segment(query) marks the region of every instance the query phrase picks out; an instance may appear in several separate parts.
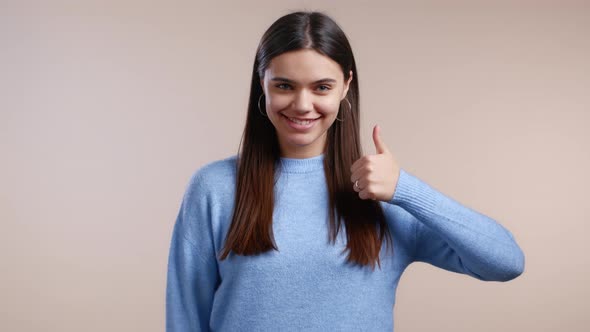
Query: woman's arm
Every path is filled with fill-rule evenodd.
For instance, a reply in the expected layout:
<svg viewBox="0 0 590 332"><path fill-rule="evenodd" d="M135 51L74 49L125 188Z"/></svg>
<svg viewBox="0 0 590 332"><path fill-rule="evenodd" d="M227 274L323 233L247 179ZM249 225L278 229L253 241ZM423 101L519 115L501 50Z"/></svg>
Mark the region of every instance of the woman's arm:
<svg viewBox="0 0 590 332"><path fill-rule="evenodd" d="M450 271L467 274L484 281L508 281L517 277L524 272L525 257L523 253L513 236L508 230L491 218L460 204L456 201L438 191L401 168L393 198L388 203L400 206L416 218L416 242L414 260L425 262Z"/></svg>
<svg viewBox="0 0 590 332"><path fill-rule="evenodd" d="M210 234L210 224L208 218L208 206L206 193L200 187L197 173L191 179L183 198L173 231L168 262L166 300L166 331L170 332L191 331L209 331L209 322L215 290L219 282L218 269Z"/></svg>
<svg viewBox="0 0 590 332"><path fill-rule="evenodd" d="M509 231L494 220L451 199L401 168L392 153L380 137L380 129L377 124L373 130L373 139L375 144L376 154L361 157L351 165L351 183L361 199L372 199L400 206L414 218L415 232L415 241L414 260L426 262L447 270L468 274L481 280L492 281L508 281L522 274L524 269L524 254Z"/></svg>

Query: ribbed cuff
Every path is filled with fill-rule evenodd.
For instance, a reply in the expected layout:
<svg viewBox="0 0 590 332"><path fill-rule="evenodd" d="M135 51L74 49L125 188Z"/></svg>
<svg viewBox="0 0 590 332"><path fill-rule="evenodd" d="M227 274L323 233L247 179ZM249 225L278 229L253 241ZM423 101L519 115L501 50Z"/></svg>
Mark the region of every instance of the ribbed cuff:
<svg viewBox="0 0 590 332"><path fill-rule="evenodd" d="M436 191L426 183L403 169L400 169L400 172L393 198L388 203L398 205L410 211L418 212L422 214L428 211L432 211L436 203Z"/></svg>

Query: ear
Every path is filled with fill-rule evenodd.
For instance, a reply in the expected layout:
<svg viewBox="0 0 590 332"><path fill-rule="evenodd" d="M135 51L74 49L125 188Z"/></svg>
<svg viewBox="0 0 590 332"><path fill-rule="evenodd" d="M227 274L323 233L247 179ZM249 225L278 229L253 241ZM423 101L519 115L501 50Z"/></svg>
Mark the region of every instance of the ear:
<svg viewBox="0 0 590 332"><path fill-rule="evenodd" d="M341 99L344 99L346 96L349 89L350 83L351 82L353 78L353 74L352 69L349 74L349 79L345 82L344 87L343 93L341 97Z"/></svg>
<svg viewBox="0 0 590 332"><path fill-rule="evenodd" d="M263 91L264 91L264 78L260 78L260 84Z"/></svg>

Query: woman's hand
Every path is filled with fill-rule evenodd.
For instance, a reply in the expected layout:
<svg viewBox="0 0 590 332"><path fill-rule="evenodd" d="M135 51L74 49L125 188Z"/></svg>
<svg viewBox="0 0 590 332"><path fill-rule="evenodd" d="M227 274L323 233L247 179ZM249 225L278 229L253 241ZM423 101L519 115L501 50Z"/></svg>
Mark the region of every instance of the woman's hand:
<svg viewBox="0 0 590 332"><path fill-rule="evenodd" d="M393 155L379 136L380 130L379 126L375 125L373 132L373 138L376 149L376 154L364 156L353 163L351 167L351 180L353 184L353 189L358 192L361 199L370 199L388 202L393 198L400 172L400 168Z"/></svg>

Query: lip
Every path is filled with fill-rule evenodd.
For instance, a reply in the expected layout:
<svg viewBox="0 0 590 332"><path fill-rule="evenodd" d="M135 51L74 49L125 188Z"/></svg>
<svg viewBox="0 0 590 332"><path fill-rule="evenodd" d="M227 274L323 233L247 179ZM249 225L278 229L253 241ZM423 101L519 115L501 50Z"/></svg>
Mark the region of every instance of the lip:
<svg viewBox="0 0 590 332"><path fill-rule="evenodd" d="M319 119L319 117L317 118L300 118L288 116L285 115L286 117L296 119L302 121L311 120L315 120Z"/></svg>
<svg viewBox="0 0 590 332"><path fill-rule="evenodd" d="M322 117L320 117L313 119L306 119L294 118L303 121L308 120L312 120L309 124L305 125L299 124L292 121L285 115L281 114L284 119L288 125L292 128L300 131L304 131L308 130L314 126L317 121L315 121Z"/></svg>

